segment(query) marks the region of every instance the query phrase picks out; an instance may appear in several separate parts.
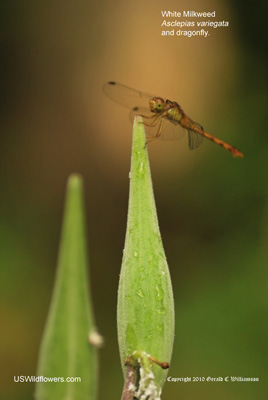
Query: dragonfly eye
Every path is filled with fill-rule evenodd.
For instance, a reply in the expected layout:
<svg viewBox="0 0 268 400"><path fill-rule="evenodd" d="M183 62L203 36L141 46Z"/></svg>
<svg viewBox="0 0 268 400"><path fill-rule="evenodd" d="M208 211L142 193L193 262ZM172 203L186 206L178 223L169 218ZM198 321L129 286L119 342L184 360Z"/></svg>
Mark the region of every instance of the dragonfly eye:
<svg viewBox="0 0 268 400"><path fill-rule="evenodd" d="M163 111L165 105L165 101L161 98L159 98L153 97L149 102L149 104L151 112L155 113L159 113Z"/></svg>

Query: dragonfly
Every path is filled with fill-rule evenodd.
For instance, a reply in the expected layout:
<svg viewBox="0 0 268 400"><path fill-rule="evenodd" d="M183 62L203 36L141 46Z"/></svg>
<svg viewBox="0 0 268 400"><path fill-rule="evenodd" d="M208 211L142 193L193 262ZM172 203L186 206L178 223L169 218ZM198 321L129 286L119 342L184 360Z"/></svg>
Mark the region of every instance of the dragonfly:
<svg viewBox="0 0 268 400"><path fill-rule="evenodd" d="M106 96L113 101L130 110L130 116L140 115L145 121L143 121L144 125L155 129L153 135L147 135L148 140L146 143L158 138L165 140L175 140L182 137L183 131L176 128L174 134L174 129L171 130L170 127L179 126L188 132L188 143L190 151L197 148L202 144L204 137L222 147L233 155L233 157L243 157L243 153L235 147L216 137L204 131L203 127L198 123L193 121L190 117L185 114L180 105L176 102L157 96L139 91L119 83L110 81L104 84L103 89ZM169 130L173 132L172 136L164 133Z"/></svg>

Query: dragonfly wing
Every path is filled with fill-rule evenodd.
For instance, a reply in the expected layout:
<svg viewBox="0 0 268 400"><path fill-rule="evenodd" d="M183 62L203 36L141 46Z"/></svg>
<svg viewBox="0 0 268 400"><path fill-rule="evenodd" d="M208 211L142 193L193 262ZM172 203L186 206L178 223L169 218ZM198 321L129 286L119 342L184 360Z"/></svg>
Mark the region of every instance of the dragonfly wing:
<svg viewBox="0 0 268 400"><path fill-rule="evenodd" d="M163 118L162 128L162 132L160 138L161 140L168 141L180 140L185 135L185 131L182 129L180 125L169 120L167 118Z"/></svg>
<svg viewBox="0 0 268 400"><path fill-rule="evenodd" d="M197 148L202 144L203 140L203 136L200 134L192 130L188 131L188 139L189 149L192 150L196 149Z"/></svg>
<svg viewBox="0 0 268 400"><path fill-rule="evenodd" d="M131 123L133 123L133 120L135 116L145 116L150 117L154 115L154 114L150 112L149 107L140 107L136 106L132 108L129 114L129 118ZM147 118L144 118L144 122L146 123L150 123L150 118L146 119Z"/></svg>
<svg viewBox="0 0 268 400"><path fill-rule="evenodd" d="M145 93L131 88L116 82L106 82L103 87L103 91L108 98L117 103L127 108L132 110L134 108L138 106L145 107L149 110L149 100L154 97L154 95Z"/></svg>

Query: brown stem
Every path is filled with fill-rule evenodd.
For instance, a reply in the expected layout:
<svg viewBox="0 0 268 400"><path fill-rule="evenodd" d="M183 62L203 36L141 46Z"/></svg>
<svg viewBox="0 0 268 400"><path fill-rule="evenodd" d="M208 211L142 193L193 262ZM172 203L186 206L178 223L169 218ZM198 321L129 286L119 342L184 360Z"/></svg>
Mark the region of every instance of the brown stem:
<svg viewBox="0 0 268 400"><path fill-rule="evenodd" d="M133 400L135 391L136 391L137 387L137 369L130 365L127 365L127 367L124 385L123 391L122 395L121 400Z"/></svg>

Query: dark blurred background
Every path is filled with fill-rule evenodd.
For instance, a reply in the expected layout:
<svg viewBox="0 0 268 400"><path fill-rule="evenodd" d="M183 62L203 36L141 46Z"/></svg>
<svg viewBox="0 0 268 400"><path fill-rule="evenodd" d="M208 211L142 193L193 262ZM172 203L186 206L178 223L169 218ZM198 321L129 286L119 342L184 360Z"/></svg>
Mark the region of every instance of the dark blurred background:
<svg viewBox="0 0 268 400"><path fill-rule="evenodd" d="M126 225L132 128L128 119L128 111L107 99L102 92L103 82L114 80L140 90L176 100L191 117L203 125L207 131L239 148L246 156L242 159L235 159L220 147L206 140L197 151L188 151L186 137L177 142L155 141L148 146L160 227L172 277L176 306L176 334L173 360L169 373L172 377L232 376L259 377L260 383L166 383L162 399L209 400L237 400L266 399L268 394L267 373L267 264L268 218L267 159L268 149L266 117L267 113L267 2L258 0L247 5L241 0L166 1L82 1L1 1L1 120L0 191L1 341L1 398L8 400L33 400L34 384L13 382L14 375L35 375L39 348L49 306L54 280L66 182L70 173L78 172L84 176L90 262L90 280L93 293L96 323L107 343L100 353L100 399L120 399L123 381L118 352L116 333L116 297ZM210 37L181 38L161 36L161 10L177 10L216 11L216 20L229 20L230 28L210 29Z"/></svg>

